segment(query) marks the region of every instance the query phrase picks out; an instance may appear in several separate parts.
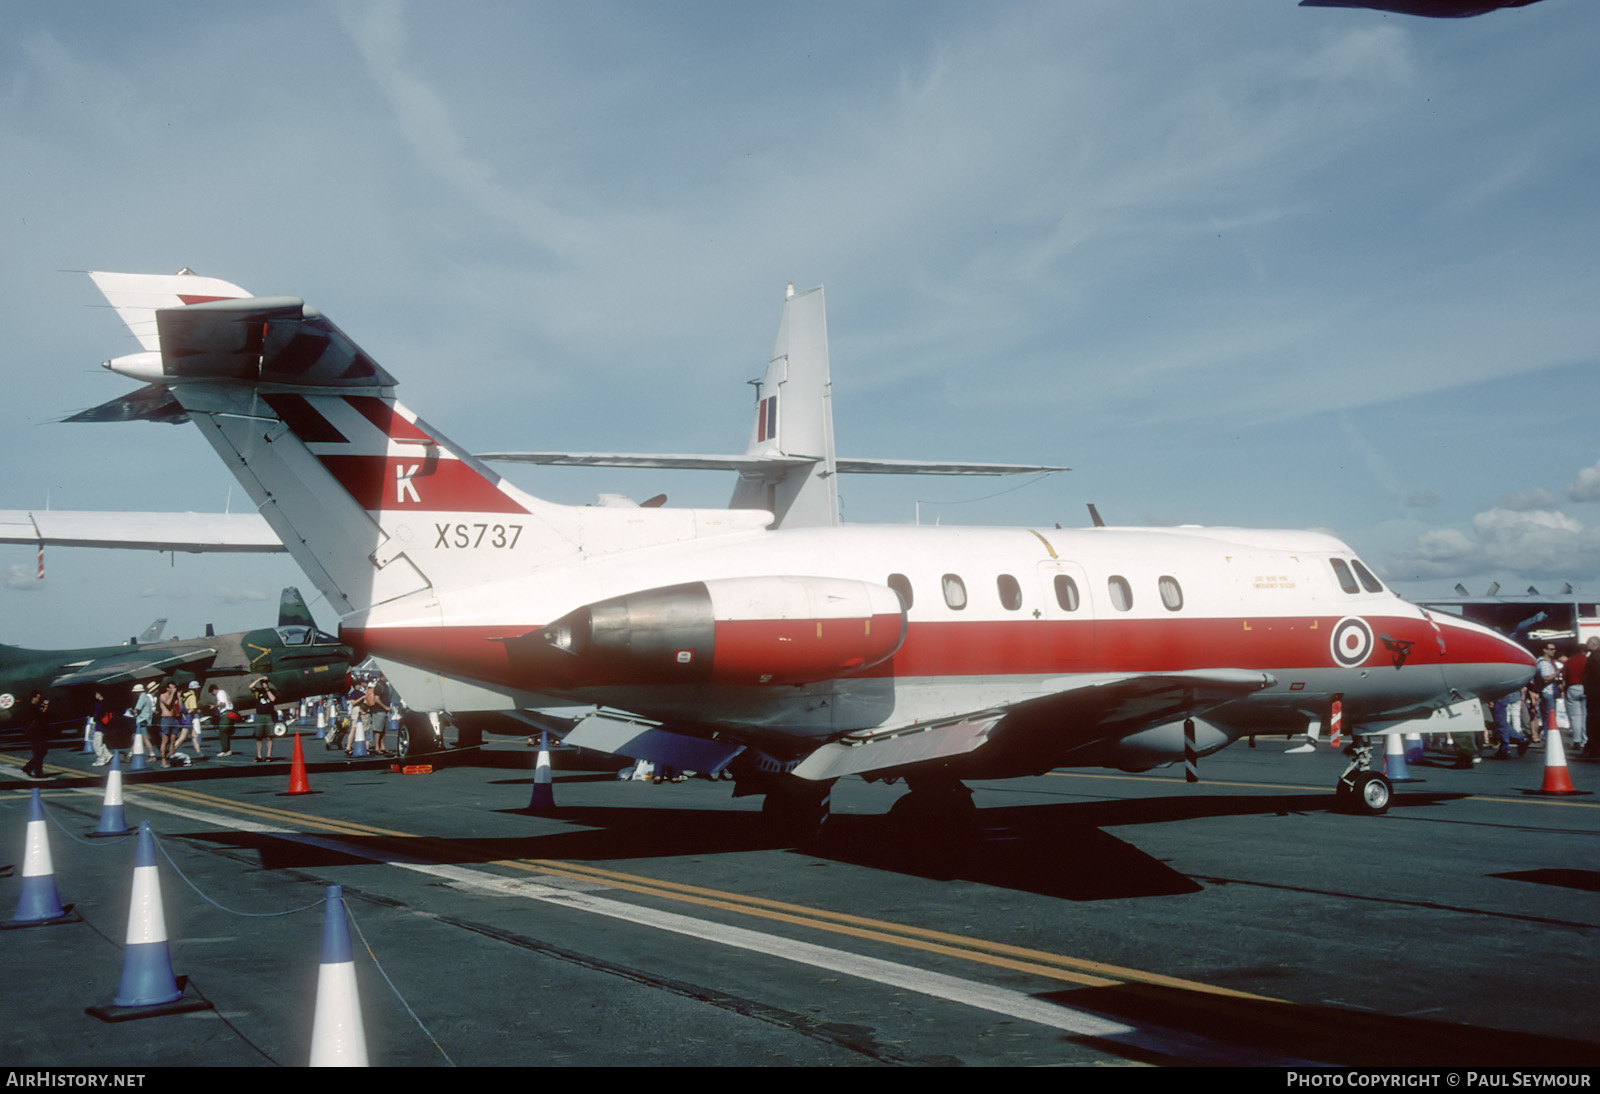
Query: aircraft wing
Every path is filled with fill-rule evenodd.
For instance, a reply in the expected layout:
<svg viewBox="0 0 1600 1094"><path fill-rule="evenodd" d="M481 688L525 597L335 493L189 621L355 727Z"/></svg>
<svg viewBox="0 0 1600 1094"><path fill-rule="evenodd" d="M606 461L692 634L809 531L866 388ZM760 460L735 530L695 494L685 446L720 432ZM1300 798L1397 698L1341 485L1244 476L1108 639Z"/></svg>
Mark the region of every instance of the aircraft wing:
<svg viewBox="0 0 1600 1094"><path fill-rule="evenodd" d="M476 454L484 461L562 466L649 468L685 470L735 471L745 475L762 476L818 463L822 458L785 455L750 455L641 454L559 452L489 452ZM982 475L993 476L1066 471L1070 468L1043 465L906 460L840 457L835 462L837 472L912 475Z"/></svg>
<svg viewBox="0 0 1600 1094"><path fill-rule="evenodd" d="M590 453L575 452L491 452L475 454L479 460L510 463L524 463L554 466L578 466L730 471L757 474L791 468L808 466L818 460L799 457L739 455L654 454Z"/></svg>
<svg viewBox="0 0 1600 1094"><path fill-rule="evenodd" d="M853 734L818 748L793 771L796 775L813 781L885 771L935 760L952 760L985 747L1000 753L994 762L1046 770L1069 760L1075 754L1106 746L1188 716L1196 716L1277 683L1271 674L1248 670L1216 669L1174 673L1103 674L1068 678L1061 690L937 722L874 729Z"/></svg>
<svg viewBox="0 0 1600 1094"><path fill-rule="evenodd" d="M176 650L136 651L114 655L64 667L70 670L52 680L51 687L67 687L85 685L129 684L165 675L182 668L203 669L215 659L218 651L214 648L203 647Z"/></svg>
<svg viewBox="0 0 1600 1094"><path fill-rule="evenodd" d="M968 475L991 476L1052 473L1071 470L1066 467L1045 465L930 461L840 457L836 459L836 470L841 473L862 473L908 475Z"/></svg>
<svg viewBox="0 0 1600 1094"><path fill-rule="evenodd" d="M228 514L25 510L0 510L0 543L35 545L137 549L161 551L267 553L284 551L282 543L263 518L255 513Z"/></svg>

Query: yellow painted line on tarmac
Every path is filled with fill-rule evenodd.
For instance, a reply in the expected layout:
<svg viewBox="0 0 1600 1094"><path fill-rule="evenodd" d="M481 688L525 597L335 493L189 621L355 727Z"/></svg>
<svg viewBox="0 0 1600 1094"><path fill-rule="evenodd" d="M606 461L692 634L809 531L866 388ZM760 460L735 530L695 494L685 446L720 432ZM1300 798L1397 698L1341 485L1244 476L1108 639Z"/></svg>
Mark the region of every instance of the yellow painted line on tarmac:
<svg viewBox="0 0 1600 1094"><path fill-rule="evenodd" d="M1139 982L1244 999L1278 1001L1267 997L1119 966L883 920L649 878L581 864L543 860L519 860L508 865L559 873L567 876L605 880L623 888L836 932L955 956L1091 986L1113 986L1122 982Z"/></svg>

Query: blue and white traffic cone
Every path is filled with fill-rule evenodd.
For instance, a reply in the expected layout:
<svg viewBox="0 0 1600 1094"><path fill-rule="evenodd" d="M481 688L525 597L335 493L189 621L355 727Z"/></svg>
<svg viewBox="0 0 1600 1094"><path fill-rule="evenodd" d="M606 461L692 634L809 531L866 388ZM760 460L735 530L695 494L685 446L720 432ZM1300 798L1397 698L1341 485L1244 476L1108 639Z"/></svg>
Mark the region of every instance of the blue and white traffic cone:
<svg viewBox="0 0 1600 1094"><path fill-rule="evenodd" d="M539 814L552 814L557 810L553 794L553 784L547 733L541 732L539 749L536 761L536 768L528 811Z"/></svg>
<svg viewBox="0 0 1600 1094"><path fill-rule="evenodd" d="M340 885L330 885L326 887L326 906L309 1065L315 1067L362 1067L369 1066L348 925L346 921Z"/></svg>
<svg viewBox="0 0 1600 1094"><path fill-rule="evenodd" d="M86 1008L86 1012L105 1021L114 1022L211 1008L212 1004L199 997L185 997L186 982L173 975L156 861L154 841L148 821L139 825L123 966L119 986L111 1005Z"/></svg>
<svg viewBox="0 0 1600 1094"><path fill-rule="evenodd" d="M88 718L85 723L83 748L80 751L80 755L93 755L95 751L93 745L93 740L94 722L92 718Z"/></svg>
<svg viewBox="0 0 1600 1094"><path fill-rule="evenodd" d="M1404 735L1404 745L1403 752L1407 762L1421 762L1425 757L1426 744L1421 733L1409 733Z"/></svg>
<svg viewBox="0 0 1600 1094"><path fill-rule="evenodd" d="M148 822L142 822L139 828L124 960L121 981L113 1002L118 1007L155 1006L175 1001L182 995L172 970L153 839Z"/></svg>
<svg viewBox="0 0 1600 1094"><path fill-rule="evenodd" d="M367 745L365 728L366 720L357 714L352 714L353 724L352 731L353 735L351 753L351 758L365 758L370 755Z"/></svg>
<svg viewBox="0 0 1600 1094"><path fill-rule="evenodd" d="M136 726L134 732L129 769L130 773L144 772L149 770L145 750L145 734L142 727Z"/></svg>
<svg viewBox="0 0 1600 1094"><path fill-rule="evenodd" d="M111 759L102 809L97 829L89 834L91 838L124 836L134 831L127 825L124 813L122 791L122 777L119 754L112 749Z"/></svg>
<svg viewBox="0 0 1600 1094"><path fill-rule="evenodd" d="M1410 774L1406 759L1405 746L1400 733L1386 734L1385 775L1391 783L1416 781Z"/></svg>
<svg viewBox="0 0 1600 1094"><path fill-rule="evenodd" d="M315 740L324 740L326 735L327 723L325 704L319 700L316 706L316 729Z"/></svg>
<svg viewBox="0 0 1600 1094"><path fill-rule="evenodd" d="M19 897L14 916L6 926L12 928L81 921L81 917L61 904L55 880L41 795L38 788L34 788L31 795L26 832L26 840Z"/></svg>

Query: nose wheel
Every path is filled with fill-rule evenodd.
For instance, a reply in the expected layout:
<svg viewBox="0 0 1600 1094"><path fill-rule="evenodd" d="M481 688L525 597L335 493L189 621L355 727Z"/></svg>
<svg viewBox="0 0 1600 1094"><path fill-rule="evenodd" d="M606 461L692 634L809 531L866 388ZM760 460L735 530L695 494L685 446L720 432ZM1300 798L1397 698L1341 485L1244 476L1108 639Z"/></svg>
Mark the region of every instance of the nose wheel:
<svg viewBox="0 0 1600 1094"><path fill-rule="evenodd" d="M1372 759L1372 746L1366 738L1358 738L1345 752L1352 757L1349 765L1336 784L1335 791L1336 799L1341 808L1358 815L1376 816L1385 813L1390 805L1393 793L1392 785L1383 774L1368 769Z"/></svg>

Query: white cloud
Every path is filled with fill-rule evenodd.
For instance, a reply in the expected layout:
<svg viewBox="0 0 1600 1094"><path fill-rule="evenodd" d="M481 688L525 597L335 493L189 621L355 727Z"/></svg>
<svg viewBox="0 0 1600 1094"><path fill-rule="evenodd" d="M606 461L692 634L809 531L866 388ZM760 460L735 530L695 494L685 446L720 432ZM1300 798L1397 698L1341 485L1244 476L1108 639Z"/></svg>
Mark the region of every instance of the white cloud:
<svg viewBox="0 0 1600 1094"><path fill-rule="evenodd" d="M5 588L23 592L36 591L44 587L45 583L38 578L37 567L32 567L22 564L13 564L7 567L3 583Z"/></svg>
<svg viewBox="0 0 1600 1094"><path fill-rule="evenodd" d="M1586 528L1582 523L1558 511L1546 509L1516 509L1497 507L1475 515L1470 534L1455 528L1432 529L1418 535L1410 546L1395 553L1393 561L1395 571L1424 577L1467 576L1489 572L1520 577L1560 577L1577 582L1600 576L1600 529Z"/></svg>
<svg viewBox="0 0 1600 1094"><path fill-rule="evenodd" d="M1566 494L1571 500L1583 502L1600 500L1600 461L1594 465L1581 469L1577 474L1575 481L1566 487Z"/></svg>

